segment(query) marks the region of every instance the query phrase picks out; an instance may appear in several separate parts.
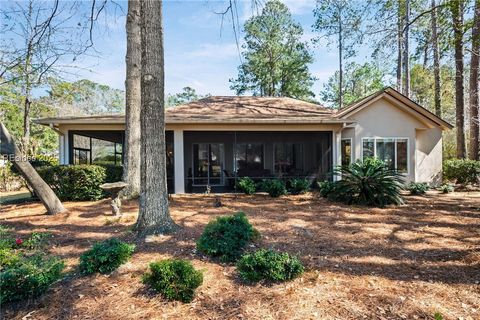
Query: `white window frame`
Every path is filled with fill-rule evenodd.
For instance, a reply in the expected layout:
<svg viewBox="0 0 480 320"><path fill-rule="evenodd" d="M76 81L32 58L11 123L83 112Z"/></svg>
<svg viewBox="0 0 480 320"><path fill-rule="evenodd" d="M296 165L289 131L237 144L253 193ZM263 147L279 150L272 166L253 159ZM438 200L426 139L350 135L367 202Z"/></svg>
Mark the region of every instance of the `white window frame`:
<svg viewBox="0 0 480 320"><path fill-rule="evenodd" d="M354 149L353 143L353 139L351 138L341 138L341 141L348 140L350 141L350 164L354 163L353 162L353 147ZM341 161L343 160L342 153L342 142L340 145L341 148L340 153ZM362 143L362 148L363 146L363 141ZM363 159L363 155L362 153L362 157Z"/></svg>
<svg viewBox="0 0 480 320"><path fill-rule="evenodd" d="M361 158L363 161L364 157L364 140L373 140L374 146L374 156L376 159L377 155L377 140L388 140L386 139L394 140L395 160L394 158L395 166L395 171L397 168L397 140L406 140L407 142L407 171L405 172L401 172L401 174L408 175L410 174L410 139L407 137L364 137L362 138L361 149Z"/></svg>

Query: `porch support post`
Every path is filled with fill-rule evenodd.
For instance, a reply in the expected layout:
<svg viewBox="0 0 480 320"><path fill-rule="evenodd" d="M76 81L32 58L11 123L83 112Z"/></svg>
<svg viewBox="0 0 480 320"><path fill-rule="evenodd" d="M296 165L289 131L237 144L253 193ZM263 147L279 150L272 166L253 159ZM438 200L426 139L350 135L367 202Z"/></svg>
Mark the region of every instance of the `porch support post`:
<svg viewBox="0 0 480 320"><path fill-rule="evenodd" d="M341 165L341 130L337 130L339 131L333 131L332 145L333 147L333 165L334 169L339 166ZM333 181L337 181L341 179L341 178L338 174L334 174L333 177Z"/></svg>
<svg viewBox="0 0 480 320"><path fill-rule="evenodd" d="M59 164L62 165L66 164L65 161L65 152L66 154L65 147L65 135L61 134L58 136L59 140Z"/></svg>
<svg viewBox="0 0 480 320"><path fill-rule="evenodd" d="M67 131L63 134L64 142L63 158L65 166L66 165L71 164L74 162L70 163L70 143L73 143L73 141L69 141L69 131Z"/></svg>
<svg viewBox="0 0 480 320"><path fill-rule="evenodd" d="M174 188L175 194L181 194L185 193L185 185L184 172L185 174L184 165L184 143L183 130L174 130Z"/></svg>

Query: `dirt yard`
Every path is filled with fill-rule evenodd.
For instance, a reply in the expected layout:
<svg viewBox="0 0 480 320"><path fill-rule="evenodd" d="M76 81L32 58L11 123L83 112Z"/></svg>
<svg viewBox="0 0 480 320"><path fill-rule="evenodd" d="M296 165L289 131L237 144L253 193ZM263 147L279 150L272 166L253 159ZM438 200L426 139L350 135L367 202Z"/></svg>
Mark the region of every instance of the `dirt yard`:
<svg viewBox="0 0 480 320"><path fill-rule="evenodd" d="M136 219L137 205L131 202L124 205L124 216L119 222L110 216L109 201L66 203L69 213L56 216L45 216L43 207L37 203L3 206L0 214L1 224L13 227L19 235L35 231L47 231L54 234L52 253L66 259L68 276L38 300L2 307L3 317L17 319L432 319L437 311L446 319L480 319L480 192L445 195L431 194L425 197L408 197L405 206L379 209L338 205L319 198L314 194L273 199L263 195L248 196L220 195L222 207L214 208L214 195L190 195L173 197L171 204L172 217L182 228L175 234L150 238L137 244L136 252L131 261L109 276L100 275L84 277L75 273L79 255L96 241L114 236L133 241L132 226ZM239 280L234 266L214 261L196 252L195 241L210 218L243 210L262 236L256 247L268 247L298 255L308 270L303 276L291 282L271 285L246 285ZM196 267L204 271L204 283L197 291L197 297L190 305L166 301L143 286L140 279L149 262L169 257L189 258Z"/></svg>

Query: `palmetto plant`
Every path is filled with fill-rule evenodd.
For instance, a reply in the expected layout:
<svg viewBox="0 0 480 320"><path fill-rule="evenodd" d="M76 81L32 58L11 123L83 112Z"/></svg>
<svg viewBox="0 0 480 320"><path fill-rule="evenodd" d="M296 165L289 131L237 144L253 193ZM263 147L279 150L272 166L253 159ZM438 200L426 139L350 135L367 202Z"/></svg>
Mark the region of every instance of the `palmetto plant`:
<svg viewBox="0 0 480 320"><path fill-rule="evenodd" d="M330 193L329 198L349 204L356 204L382 207L389 204L393 204L398 205L404 203L400 193L403 188L404 181L401 175L397 171L389 169L381 160L371 159L360 160L348 166L339 167L335 170L337 174L341 175L341 180L336 182L334 188L334 192Z"/></svg>

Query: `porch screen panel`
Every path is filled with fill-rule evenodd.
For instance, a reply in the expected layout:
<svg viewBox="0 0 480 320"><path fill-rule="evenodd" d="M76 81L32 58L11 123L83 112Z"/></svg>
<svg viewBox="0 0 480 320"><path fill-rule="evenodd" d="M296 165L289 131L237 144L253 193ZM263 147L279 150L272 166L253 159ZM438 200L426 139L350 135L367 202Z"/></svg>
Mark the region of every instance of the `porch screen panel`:
<svg viewBox="0 0 480 320"><path fill-rule="evenodd" d="M235 145L235 169L240 176L246 176L253 177L257 175L259 171L264 169L264 158L263 151L264 145L260 143L241 143Z"/></svg>
<svg viewBox="0 0 480 320"><path fill-rule="evenodd" d="M210 144L210 156L209 163L210 161L209 172L209 184L218 185L222 183L223 172L223 166L224 144Z"/></svg>
<svg viewBox="0 0 480 320"><path fill-rule="evenodd" d="M115 164L116 158L115 143L109 141L92 138L91 140L92 142L91 149L92 147L92 164Z"/></svg>
<svg viewBox="0 0 480 320"><path fill-rule="evenodd" d="M193 147L194 172L194 184L204 185L208 184L209 156L209 144L194 144Z"/></svg>
<svg viewBox="0 0 480 320"><path fill-rule="evenodd" d="M275 173L279 175L298 176L303 174L303 143L274 143L274 165Z"/></svg>

